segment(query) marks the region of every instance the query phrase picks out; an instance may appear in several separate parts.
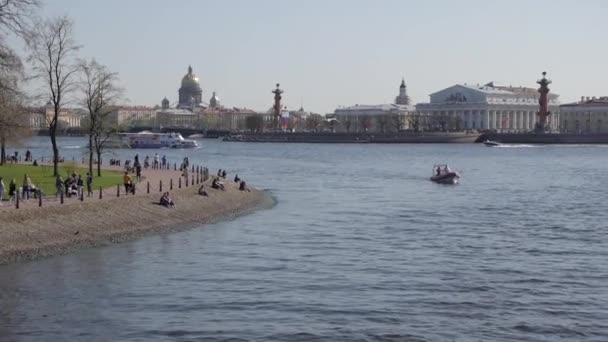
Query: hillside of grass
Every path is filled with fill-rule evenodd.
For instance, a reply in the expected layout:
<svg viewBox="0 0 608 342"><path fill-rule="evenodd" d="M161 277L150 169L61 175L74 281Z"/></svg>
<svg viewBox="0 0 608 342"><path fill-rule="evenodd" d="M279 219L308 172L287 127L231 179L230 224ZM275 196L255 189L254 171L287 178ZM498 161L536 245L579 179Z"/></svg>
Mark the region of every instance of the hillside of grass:
<svg viewBox="0 0 608 342"><path fill-rule="evenodd" d="M45 195L52 195L56 193L55 184L55 177L53 177L53 165L44 165L36 166L21 164L8 164L0 167L0 177L2 177L5 185L5 197L8 190L9 185L12 179L16 180L18 188L23 185L24 175L28 175L34 185L38 188L42 188ZM94 179L93 184L95 189L103 188L114 187L118 184L122 184L122 173L117 171L112 171L102 170L101 178L96 176L96 169L93 173ZM67 162L59 165L59 172L63 180L71 173L81 174L86 185L86 174L89 169L78 166L74 163Z"/></svg>

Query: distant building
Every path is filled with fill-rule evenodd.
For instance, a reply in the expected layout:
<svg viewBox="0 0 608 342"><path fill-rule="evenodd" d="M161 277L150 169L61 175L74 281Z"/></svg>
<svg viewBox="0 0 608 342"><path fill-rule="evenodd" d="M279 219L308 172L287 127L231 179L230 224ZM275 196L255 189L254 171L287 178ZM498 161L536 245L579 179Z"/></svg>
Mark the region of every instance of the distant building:
<svg viewBox="0 0 608 342"><path fill-rule="evenodd" d="M109 124L117 126L128 127L153 127L157 116L157 108L146 106L117 106L109 115Z"/></svg>
<svg viewBox="0 0 608 342"><path fill-rule="evenodd" d="M396 98L394 104L364 105L358 105L337 108L331 117L336 123L334 126L336 131L357 132L363 132L398 131L410 128L408 117L415 112L415 107L409 104L410 100L406 92L405 82L402 80L399 90L399 94Z"/></svg>
<svg viewBox="0 0 608 342"><path fill-rule="evenodd" d="M201 125L199 114L186 109L174 108L168 108L156 111L156 121L155 128L178 128L199 129Z"/></svg>
<svg viewBox="0 0 608 342"><path fill-rule="evenodd" d="M608 96L598 98L594 97L581 97L581 100L578 102L561 105L559 110L560 114L560 130L565 133L608 133Z"/></svg>
<svg viewBox="0 0 608 342"><path fill-rule="evenodd" d="M430 95L430 103L419 103L415 106L418 112L428 115L431 121L438 122L451 130L477 129L482 130L494 130L506 132L525 132L534 130L537 119L536 114L539 109L539 92L533 88L496 86L491 82L482 86L476 85L458 84L439 91ZM549 116L549 125L552 130L557 130L559 125L559 106L558 95L549 93L549 110L553 114Z"/></svg>
<svg viewBox="0 0 608 342"><path fill-rule="evenodd" d="M191 108L200 107L202 104L202 89L200 85L198 77L194 74L191 65L188 68L188 73L183 77L181 82L181 86L178 91L179 100L177 107L182 109L187 108Z"/></svg>
<svg viewBox="0 0 608 342"><path fill-rule="evenodd" d="M410 105L410 99L408 95L407 96L407 91L404 79L403 78L401 83L399 95L397 96L395 100L395 104L402 105Z"/></svg>
<svg viewBox="0 0 608 342"><path fill-rule="evenodd" d="M54 116L54 109L51 103L49 101L43 108L31 108L26 115L28 124L30 129L35 130L46 129L48 128L48 124ZM84 110L76 108L62 108L58 116L58 129L76 128L80 128L83 118L86 118L86 113Z"/></svg>

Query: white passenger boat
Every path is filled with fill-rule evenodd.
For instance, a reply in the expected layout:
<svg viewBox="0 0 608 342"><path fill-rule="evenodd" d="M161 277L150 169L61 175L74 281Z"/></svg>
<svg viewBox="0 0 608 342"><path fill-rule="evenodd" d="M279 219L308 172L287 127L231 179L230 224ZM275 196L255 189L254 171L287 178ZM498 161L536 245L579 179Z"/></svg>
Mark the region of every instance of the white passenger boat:
<svg viewBox="0 0 608 342"><path fill-rule="evenodd" d="M194 148L199 146L196 141L189 139L184 139L180 133L155 133L147 131L136 133L119 133L109 141L108 146L116 148Z"/></svg>
<svg viewBox="0 0 608 342"><path fill-rule="evenodd" d="M458 184L460 176L457 172L450 170L446 164L440 164L438 165L434 165L433 170L433 176L429 179L432 181L441 184Z"/></svg>

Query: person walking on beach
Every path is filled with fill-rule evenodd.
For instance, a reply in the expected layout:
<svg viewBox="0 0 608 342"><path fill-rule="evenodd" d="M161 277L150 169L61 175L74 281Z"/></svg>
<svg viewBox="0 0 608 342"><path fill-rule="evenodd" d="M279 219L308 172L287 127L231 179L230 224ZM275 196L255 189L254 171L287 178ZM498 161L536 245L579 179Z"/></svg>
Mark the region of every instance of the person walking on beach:
<svg viewBox="0 0 608 342"><path fill-rule="evenodd" d="M158 153L155 153L154 160L154 164L153 168L156 169L160 168L159 167L159 157Z"/></svg>
<svg viewBox="0 0 608 342"><path fill-rule="evenodd" d="M87 172L86 176L87 196L89 197L93 195L93 179L92 175Z"/></svg>
<svg viewBox="0 0 608 342"><path fill-rule="evenodd" d="M131 187L133 186L131 177L129 175L127 171L125 171L123 178L123 183L124 185L126 194L131 192Z"/></svg>
<svg viewBox="0 0 608 342"><path fill-rule="evenodd" d="M140 164L138 163L135 167L136 174L136 178L138 182L141 182L141 173L142 169Z"/></svg>
<svg viewBox="0 0 608 342"><path fill-rule="evenodd" d="M2 204L3 197L5 185L4 184L3 179L4 178L0 177L0 207Z"/></svg>
<svg viewBox="0 0 608 342"><path fill-rule="evenodd" d="M22 188L22 196L26 199L24 200L29 200L31 184L32 183L30 177L26 174L25 173Z"/></svg>
<svg viewBox="0 0 608 342"><path fill-rule="evenodd" d="M59 175L58 174L55 181L56 191L56 196L57 198L60 197L63 192L64 182L61 176Z"/></svg>
<svg viewBox="0 0 608 342"><path fill-rule="evenodd" d="M15 179L14 178L11 181L10 185L9 183L9 189L8 193L9 197L9 203L16 198L17 194L17 188Z"/></svg>
<svg viewBox="0 0 608 342"><path fill-rule="evenodd" d="M167 162L166 157L164 154L161 159L162 168L165 169L167 165Z"/></svg>
<svg viewBox="0 0 608 342"><path fill-rule="evenodd" d="M76 182L78 194L79 197L83 195L84 187L84 183L82 178L80 174L77 177L77 184Z"/></svg>

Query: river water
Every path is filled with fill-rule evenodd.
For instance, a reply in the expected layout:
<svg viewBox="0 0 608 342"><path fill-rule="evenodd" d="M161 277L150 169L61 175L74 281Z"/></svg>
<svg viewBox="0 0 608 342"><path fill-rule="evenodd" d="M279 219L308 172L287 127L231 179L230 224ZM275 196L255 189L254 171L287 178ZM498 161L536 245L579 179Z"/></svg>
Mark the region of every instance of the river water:
<svg viewBox="0 0 608 342"><path fill-rule="evenodd" d="M608 341L608 215L606 157L608 149L602 146L517 146L490 149L480 145L412 145L250 144L203 140L199 150L160 150L174 163L187 155L192 162L229 170L229 177L237 173L250 184L267 190L277 201L275 206L243 217L174 234L152 236L140 240L27 263L0 266L0 341L249 341ZM463 175L460 186L441 186L428 181L433 163L447 162ZM60 142L64 156L81 158L84 140L66 137ZM46 138L35 138L30 144L35 156L50 152ZM132 157L135 151L123 150L112 154ZM139 151L141 156L155 151Z"/></svg>

